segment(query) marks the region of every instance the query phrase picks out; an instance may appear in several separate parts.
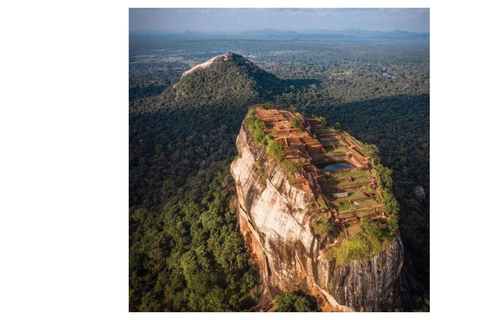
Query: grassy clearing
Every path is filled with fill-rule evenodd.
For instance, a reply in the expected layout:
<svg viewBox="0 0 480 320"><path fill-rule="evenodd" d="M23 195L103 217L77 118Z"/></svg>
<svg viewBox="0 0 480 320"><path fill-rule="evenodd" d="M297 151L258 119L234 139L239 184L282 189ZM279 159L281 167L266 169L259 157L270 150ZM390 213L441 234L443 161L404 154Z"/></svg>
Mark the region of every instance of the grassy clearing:
<svg viewBox="0 0 480 320"><path fill-rule="evenodd" d="M354 183L363 183L368 181L368 178L366 177L361 177L359 178L355 178Z"/></svg>
<svg viewBox="0 0 480 320"><path fill-rule="evenodd" d="M364 221L361 226L362 232L358 233L354 238L345 240L338 246L330 249L327 254L331 258L335 258L337 266L341 266L347 262L354 260L361 260L368 259L376 255L382 250L392 237L390 237L389 233L381 230L377 222L373 221Z"/></svg>
<svg viewBox="0 0 480 320"><path fill-rule="evenodd" d="M367 200L356 202L359 204L354 206L357 208L367 207L379 205L379 202L373 199L369 199Z"/></svg>
<svg viewBox="0 0 480 320"><path fill-rule="evenodd" d="M350 218L354 216L353 212L344 212L346 213L339 214L339 218L344 219Z"/></svg>
<svg viewBox="0 0 480 320"><path fill-rule="evenodd" d="M342 187L346 186L355 185L355 182L352 182L348 180L344 180L339 182L335 185L338 187Z"/></svg>
<svg viewBox="0 0 480 320"><path fill-rule="evenodd" d="M359 188L361 189L361 190L368 194L375 194L376 192L377 191L373 188L369 186L363 186Z"/></svg>
<svg viewBox="0 0 480 320"><path fill-rule="evenodd" d="M332 257L336 258L336 262L338 265L342 265L346 262L353 260L361 259L367 257L370 251L370 246L363 239L359 238L344 240L340 246L332 248L329 252Z"/></svg>
<svg viewBox="0 0 480 320"><path fill-rule="evenodd" d="M337 187L342 187L355 185L365 183L369 181L370 180L367 177L363 178L356 178L351 181L347 179L337 180L328 180L321 185L324 186L328 188ZM366 190L374 190L370 187L366 186L364 186L369 188ZM362 188L365 191L362 186L358 188ZM369 191L372 192L374 191Z"/></svg>
<svg viewBox="0 0 480 320"><path fill-rule="evenodd" d="M338 148L340 149L336 149L329 151L327 151L326 155L329 157L345 157L346 155L345 149L343 148Z"/></svg>
<svg viewBox="0 0 480 320"><path fill-rule="evenodd" d="M345 199L351 200L354 201L352 200L358 199L365 198L365 195L358 189L351 192L349 192L349 196Z"/></svg>
<svg viewBox="0 0 480 320"><path fill-rule="evenodd" d="M362 210L356 211L356 215L361 218L363 218L375 213L375 210L373 209L371 210Z"/></svg>
<svg viewBox="0 0 480 320"><path fill-rule="evenodd" d="M363 208L369 207L376 206L380 204L377 200L373 199L369 199L360 201L356 200L366 197L363 195L355 194L353 195L345 198L341 198L337 199L331 201L332 204L336 209L340 211L351 210L360 210ZM352 203L346 202L339 202L346 200L346 199L352 201Z"/></svg>
<svg viewBox="0 0 480 320"><path fill-rule="evenodd" d="M330 181L325 183L324 184L323 182L322 187L327 188L333 188L338 186L342 181Z"/></svg>
<svg viewBox="0 0 480 320"><path fill-rule="evenodd" d="M370 176L370 172L367 170L361 170L363 171L351 172L341 172L332 174L332 176L336 178L339 177L345 177L349 176L353 177L357 177L366 176L364 177Z"/></svg>
<svg viewBox="0 0 480 320"><path fill-rule="evenodd" d="M351 204L347 202L342 203L332 202L332 205L340 211L351 210L353 208L353 204Z"/></svg>
<svg viewBox="0 0 480 320"><path fill-rule="evenodd" d="M334 198L332 194L328 195L329 199L335 203L335 202L338 203L347 200L352 200L358 199L365 198L364 194L360 191L357 189L358 190L347 191L348 195L347 197L339 198Z"/></svg>
<svg viewBox="0 0 480 320"><path fill-rule="evenodd" d="M320 141L320 142L325 149L333 149L335 150L340 149L345 150L345 146L342 143L333 141L335 142L330 141L326 142Z"/></svg>

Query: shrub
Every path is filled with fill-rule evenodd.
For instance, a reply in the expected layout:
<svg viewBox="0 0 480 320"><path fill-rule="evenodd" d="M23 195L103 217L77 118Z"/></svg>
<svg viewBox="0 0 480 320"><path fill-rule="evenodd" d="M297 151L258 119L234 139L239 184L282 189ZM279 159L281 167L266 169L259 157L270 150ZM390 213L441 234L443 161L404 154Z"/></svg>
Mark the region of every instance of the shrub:
<svg viewBox="0 0 480 320"><path fill-rule="evenodd" d="M320 123L326 126L328 125L328 123L325 117L314 117L316 121L317 120Z"/></svg>
<svg viewBox="0 0 480 320"><path fill-rule="evenodd" d="M382 188L390 189L392 187L393 183L392 174L392 170L386 167L381 164L376 164L374 167L377 173L378 179Z"/></svg>
<svg viewBox="0 0 480 320"><path fill-rule="evenodd" d="M295 128L299 128L303 130L304 129L303 125L303 121L301 117L297 116L296 116L292 118L290 122L290 125Z"/></svg>
<svg viewBox="0 0 480 320"><path fill-rule="evenodd" d="M268 143L266 150L267 154L273 157L280 163L285 159L286 154L283 148L283 147L278 141L270 140Z"/></svg>
<svg viewBox="0 0 480 320"><path fill-rule="evenodd" d="M362 222L362 229L363 233L362 233L361 237L365 239L365 242L369 244L373 254L378 254L382 248L382 244L385 239L385 235L376 222L366 220Z"/></svg>
<svg viewBox="0 0 480 320"><path fill-rule="evenodd" d="M261 130L263 131L266 127L266 123L261 120L257 118L255 121L254 126L255 124L255 129L257 130Z"/></svg>
<svg viewBox="0 0 480 320"><path fill-rule="evenodd" d="M254 133L254 140L257 142L262 142L264 140L265 134L263 131L259 130L255 130Z"/></svg>
<svg viewBox="0 0 480 320"><path fill-rule="evenodd" d="M259 162L255 162L255 164L259 173L260 178L263 185L266 186L266 178L265 173L262 167Z"/></svg>
<svg viewBox="0 0 480 320"><path fill-rule="evenodd" d="M313 220L312 226L314 229L315 234L325 234L331 232L334 228L334 224L327 217L323 216L318 219L314 221Z"/></svg>
<svg viewBox="0 0 480 320"><path fill-rule="evenodd" d="M264 137L261 142L264 146L267 146L270 141L273 141L273 137L267 134L265 134Z"/></svg>
<svg viewBox="0 0 480 320"><path fill-rule="evenodd" d="M297 168L295 163L289 160L286 159L281 162L281 164L282 166L288 174L290 174L294 172Z"/></svg>
<svg viewBox="0 0 480 320"><path fill-rule="evenodd" d="M392 170L386 167L379 163L374 166L375 171L377 176L377 180L381 189L381 191L384 203L383 210L388 216L388 231L390 232L390 236L393 236L396 232L398 228L398 217L400 209L397 201L393 194L391 189L393 184Z"/></svg>
<svg viewBox="0 0 480 320"><path fill-rule="evenodd" d="M250 108L243 122L250 131L253 131L256 119L257 119L255 115L255 108Z"/></svg>
<svg viewBox="0 0 480 320"><path fill-rule="evenodd" d="M265 131L266 125L262 120L258 119L257 118L254 122L254 137L255 141L260 142L262 142L264 138L266 135Z"/></svg>

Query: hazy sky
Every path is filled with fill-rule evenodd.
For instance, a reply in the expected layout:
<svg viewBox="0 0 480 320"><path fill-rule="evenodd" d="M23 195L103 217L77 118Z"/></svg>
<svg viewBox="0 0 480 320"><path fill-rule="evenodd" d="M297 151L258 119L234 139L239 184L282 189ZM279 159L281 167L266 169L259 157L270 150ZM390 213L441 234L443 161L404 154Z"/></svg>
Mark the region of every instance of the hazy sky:
<svg viewBox="0 0 480 320"><path fill-rule="evenodd" d="M358 28L371 31L389 31L398 30L414 32L429 33L429 9L130 9L130 32L145 31L182 31L186 30L204 32L226 32L265 29L304 31L318 29L338 30L352 28Z"/></svg>

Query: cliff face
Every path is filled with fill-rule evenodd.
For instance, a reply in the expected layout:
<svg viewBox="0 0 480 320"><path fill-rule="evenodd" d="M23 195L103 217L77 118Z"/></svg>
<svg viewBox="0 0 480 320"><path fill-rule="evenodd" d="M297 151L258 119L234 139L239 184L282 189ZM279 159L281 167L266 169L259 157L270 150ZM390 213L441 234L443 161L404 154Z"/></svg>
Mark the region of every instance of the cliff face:
<svg viewBox="0 0 480 320"><path fill-rule="evenodd" d="M337 238L329 235L319 236L314 234L310 223L316 217L310 208L315 200L313 194L294 187L276 160L266 154L264 148L253 140L243 126L235 142L240 155L231 165L231 173L236 183L238 202L238 216L240 227L253 260L260 272L263 288L261 304L272 300L277 293L298 290L317 297L324 310L345 311L385 311L392 307L396 299L399 283L399 277L403 262L403 246L399 235L379 254L366 261L352 261L337 267L334 260L327 258L327 250L338 242Z"/></svg>

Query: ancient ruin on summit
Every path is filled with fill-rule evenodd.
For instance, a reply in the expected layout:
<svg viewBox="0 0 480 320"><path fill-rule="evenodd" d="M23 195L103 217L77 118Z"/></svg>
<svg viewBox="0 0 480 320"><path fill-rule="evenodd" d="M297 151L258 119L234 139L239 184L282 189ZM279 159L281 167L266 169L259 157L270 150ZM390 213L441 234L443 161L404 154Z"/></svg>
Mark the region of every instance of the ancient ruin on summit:
<svg viewBox="0 0 480 320"><path fill-rule="evenodd" d="M296 164L294 186L307 192L311 191L314 195L319 210L330 217L337 223L341 223L346 234L350 236L360 231L359 222L366 219L370 220L374 219L379 221L381 227L386 227L385 223L388 218L382 210L383 204L382 196L378 189L377 178L371 166L370 159L351 136L341 130L337 130L323 124L316 119L306 117L300 113L283 110L256 108L255 116L265 122L267 133L282 145L286 154L286 158ZM295 118L302 124L293 126L291 120Z"/></svg>

